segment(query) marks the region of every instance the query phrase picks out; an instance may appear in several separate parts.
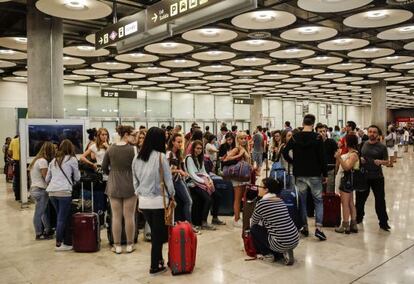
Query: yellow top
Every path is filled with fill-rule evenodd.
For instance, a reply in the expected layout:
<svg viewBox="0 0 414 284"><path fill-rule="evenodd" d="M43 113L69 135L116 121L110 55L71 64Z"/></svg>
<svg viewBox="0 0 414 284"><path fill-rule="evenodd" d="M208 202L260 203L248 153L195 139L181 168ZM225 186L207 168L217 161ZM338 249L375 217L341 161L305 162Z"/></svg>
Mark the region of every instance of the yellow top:
<svg viewBox="0 0 414 284"><path fill-rule="evenodd" d="M13 152L12 153L12 159L15 160L20 160L20 142L19 138L20 137L12 139L12 140L9 146L9 151Z"/></svg>

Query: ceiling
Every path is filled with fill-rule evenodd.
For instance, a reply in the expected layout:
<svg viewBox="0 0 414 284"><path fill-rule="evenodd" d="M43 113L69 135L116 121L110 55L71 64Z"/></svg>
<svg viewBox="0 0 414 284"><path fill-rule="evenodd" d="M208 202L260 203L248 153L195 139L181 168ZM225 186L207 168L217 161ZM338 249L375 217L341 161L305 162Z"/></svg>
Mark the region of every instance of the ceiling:
<svg viewBox="0 0 414 284"><path fill-rule="evenodd" d="M65 84L106 85L118 88L129 88L179 93L212 94L227 96L246 96L263 95L270 98L294 99L360 105L370 105L371 85L383 80L387 81L387 107L392 108L414 107L411 91L414 87L414 35L413 6L388 5L385 0L374 1L370 0L266 0L260 2L260 7L256 10L178 35L160 43L155 43L124 54L118 54L115 47L95 51L87 40L87 36L112 23L113 13L107 14L113 7L111 2L104 2L103 18L83 20L74 19L81 14L64 13L72 19L64 19L64 44ZM25 26L26 6L24 1L0 2L0 69L2 80L26 82ZM123 0L117 1L116 14L118 19L146 8L145 3L153 3L158 1L134 1ZM64 0L41 0L49 9L48 3Z"/></svg>

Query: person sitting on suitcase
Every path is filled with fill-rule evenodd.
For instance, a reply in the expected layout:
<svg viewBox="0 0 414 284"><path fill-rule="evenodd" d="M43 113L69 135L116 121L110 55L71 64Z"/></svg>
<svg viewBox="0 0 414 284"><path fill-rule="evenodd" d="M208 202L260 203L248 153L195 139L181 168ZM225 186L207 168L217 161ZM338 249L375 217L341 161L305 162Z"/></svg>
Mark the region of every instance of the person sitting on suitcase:
<svg viewBox="0 0 414 284"><path fill-rule="evenodd" d="M303 130L293 135L286 146L283 150L283 155L286 160L293 165L293 174L295 178L295 183L299 193L299 201L300 215L304 225L301 232L305 237L309 236L307 217L307 188L310 188L314 200L315 208L316 224L315 237L322 241L327 239L322 230L323 222L323 201L322 197L323 183L326 183L328 173L325 153L325 149L323 141L319 134L315 133L313 130L316 118L311 114L306 114L303 119ZM289 153L292 150L293 154L293 160Z"/></svg>
<svg viewBox="0 0 414 284"><path fill-rule="evenodd" d="M287 208L283 200L278 197L282 189L282 184L275 179L265 178L263 181L264 187L259 187L259 197L262 197L257 203L250 221L250 230L257 253L263 255L273 255L275 261L283 257L286 265L292 265L294 261L293 249L296 248L299 242L299 235L297 229L290 216Z"/></svg>

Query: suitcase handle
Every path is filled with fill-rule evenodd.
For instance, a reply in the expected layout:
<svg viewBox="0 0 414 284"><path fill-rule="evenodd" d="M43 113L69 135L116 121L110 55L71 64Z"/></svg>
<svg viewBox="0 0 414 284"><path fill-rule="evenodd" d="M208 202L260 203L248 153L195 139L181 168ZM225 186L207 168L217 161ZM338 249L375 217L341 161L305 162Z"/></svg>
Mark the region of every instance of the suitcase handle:
<svg viewBox="0 0 414 284"><path fill-rule="evenodd" d="M93 182L91 182L91 211L93 214L94 210L94 195ZM84 186L82 181L81 183L81 204L82 212L84 212Z"/></svg>

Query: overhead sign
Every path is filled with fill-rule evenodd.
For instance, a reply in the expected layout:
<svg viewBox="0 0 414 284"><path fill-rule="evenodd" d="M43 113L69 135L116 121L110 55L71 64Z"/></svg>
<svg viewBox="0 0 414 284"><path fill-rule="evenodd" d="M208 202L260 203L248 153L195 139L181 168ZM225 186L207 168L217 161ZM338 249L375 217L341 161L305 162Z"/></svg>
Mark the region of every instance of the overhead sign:
<svg viewBox="0 0 414 284"><path fill-rule="evenodd" d="M137 13L137 14L122 20L95 33L95 49L97 50L104 47L109 46L119 41L123 40L132 36L138 33L145 31L145 27L140 25L139 24L139 16L145 14L141 13Z"/></svg>
<svg viewBox="0 0 414 284"><path fill-rule="evenodd" d="M147 25L147 29L153 28L166 23L172 20L187 14L209 6L216 3L221 2L221 0L163 0L147 8L147 19L146 21Z"/></svg>
<svg viewBox="0 0 414 284"><path fill-rule="evenodd" d="M101 97L112 98L124 98L137 99L137 93L136 91L122 90L108 90L102 89L101 92Z"/></svg>
<svg viewBox="0 0 414 284"><path fill-rule="evenodd" d="M248 99L234 98L233 101L234 104L245 104L252 105L254 104L254 100L252 99Z"/></svg>

